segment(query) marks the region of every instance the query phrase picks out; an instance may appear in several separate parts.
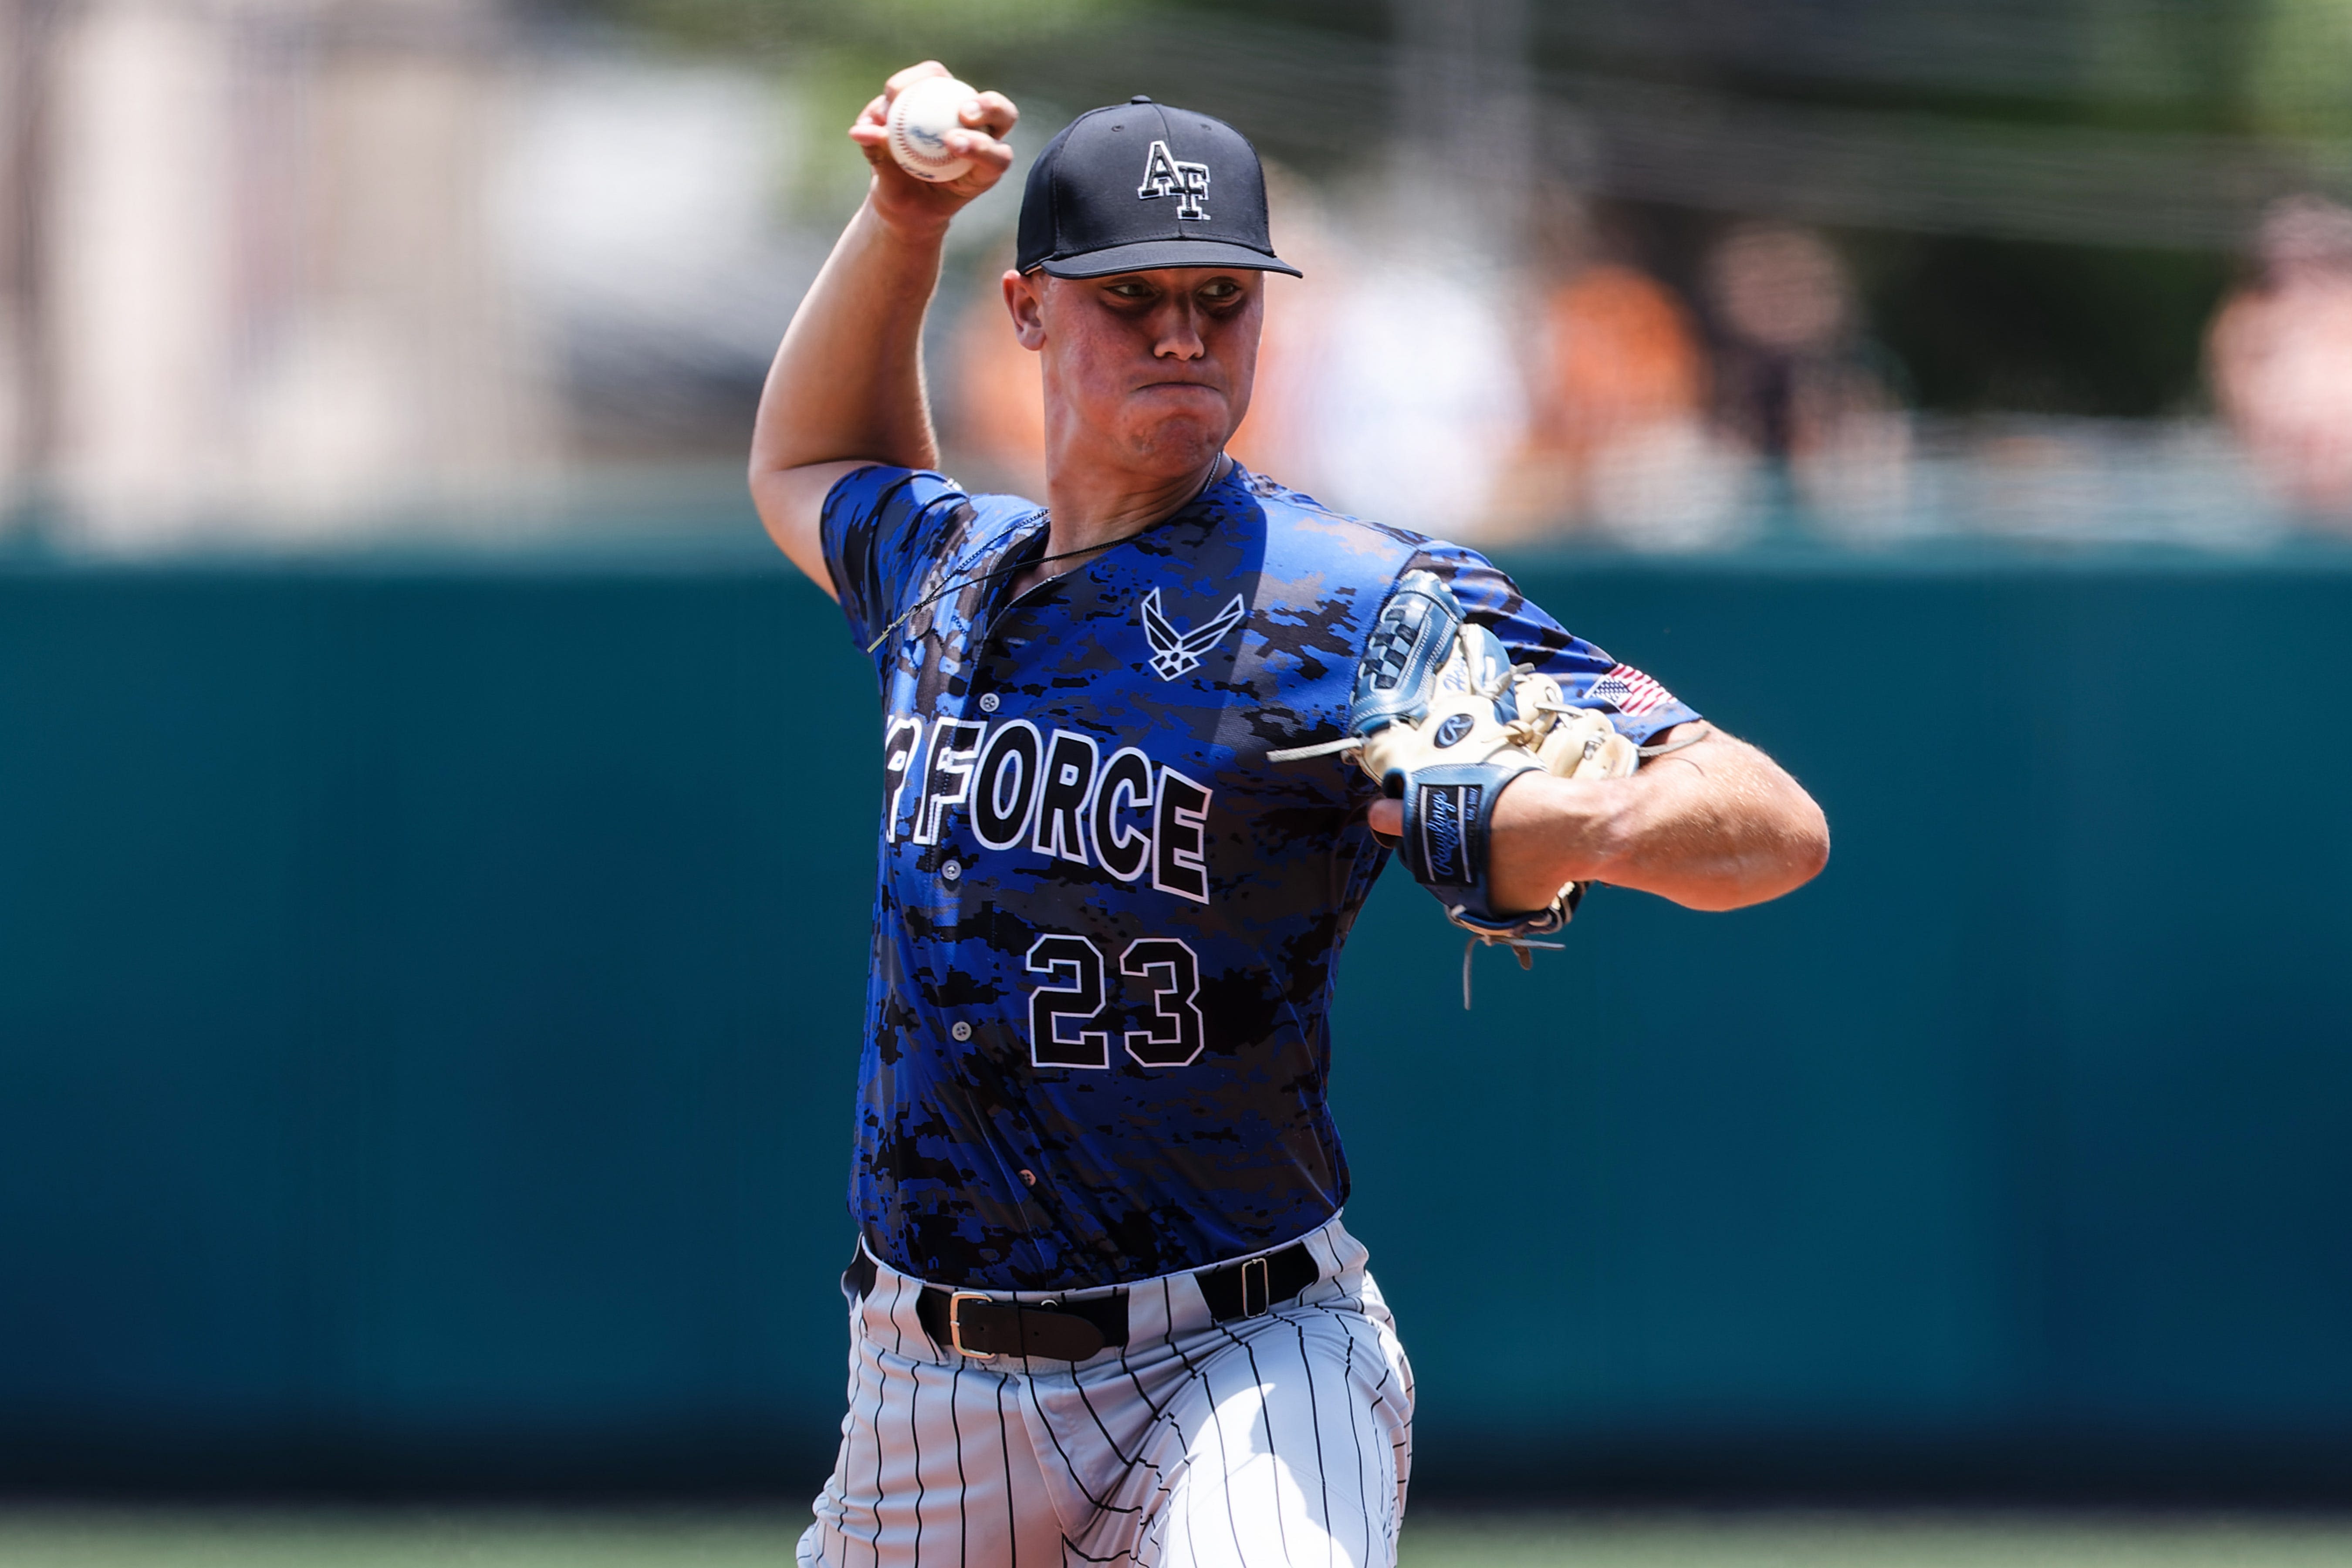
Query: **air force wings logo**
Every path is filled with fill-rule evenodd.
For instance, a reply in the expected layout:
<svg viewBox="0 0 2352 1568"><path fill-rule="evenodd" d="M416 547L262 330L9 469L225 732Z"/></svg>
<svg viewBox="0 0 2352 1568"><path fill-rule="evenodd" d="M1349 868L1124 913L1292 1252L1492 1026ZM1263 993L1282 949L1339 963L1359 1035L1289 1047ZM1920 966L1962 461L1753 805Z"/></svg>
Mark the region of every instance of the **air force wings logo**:
<svg viewBox="0 0 2352 1568"><path fill-rule="evenodd" d="M1164 140L1153 140L1149 148L1146 169L1137 195L1144 200L1171 196L1177 198L1176 216L1179 220L1207 221L1210 216L1203 205L1210 182L1210 172L1206 163L1175 161Z"/></svg>
<svg viewBox="0 0 2352 1568"><path fill-rule="evenodd" d="M1140 601L1138 613L1152 652L1150 666L1162 680L1173 680L1199 668L1204 656L1247 618L1248 608L1238 593L1214 616L1189 632L1180 633L1163 613L1158 587L1154 587Z"/></svg>

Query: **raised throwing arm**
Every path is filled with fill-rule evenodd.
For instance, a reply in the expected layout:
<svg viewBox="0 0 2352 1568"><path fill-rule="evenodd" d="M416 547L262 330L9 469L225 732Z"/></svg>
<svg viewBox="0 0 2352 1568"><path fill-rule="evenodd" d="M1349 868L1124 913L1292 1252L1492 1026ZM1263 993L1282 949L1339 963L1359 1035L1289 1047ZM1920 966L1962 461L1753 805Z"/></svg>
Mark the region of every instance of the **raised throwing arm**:
<svg viewBox="0 0 2352 1568"><path fill-rule="evenodd" d="M929 61L894 74L848 132L874 170L866 195L793 317L765 383L753 433L748 480L761 521L779 547L818 585L834 592L818 533L824 499L840 476L865 462L930 467L938 458L923 384L919 347L922 321L936 285L944 235L954 214L997 182L1011 165L1013 153L1003 140L1019 116L1012 102L994 92L979 93L962 113L964 131L950 132L949 151L971 159L971 168L951 182L929 184L902 171L888 154L887 122L890 100L915 80L950 73Z"/></svg>

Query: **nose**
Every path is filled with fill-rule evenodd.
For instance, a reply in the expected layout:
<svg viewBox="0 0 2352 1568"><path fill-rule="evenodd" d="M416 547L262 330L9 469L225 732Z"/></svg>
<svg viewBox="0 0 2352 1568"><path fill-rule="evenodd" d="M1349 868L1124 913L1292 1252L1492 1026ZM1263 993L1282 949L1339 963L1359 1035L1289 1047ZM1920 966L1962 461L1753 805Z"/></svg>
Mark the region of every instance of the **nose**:
<svg viewBox="0 0 2352 1568"><path fill-rule="evenodd" d="M1201 359L1205 353L1205 342L1199 329L1198 308L1190 296L1181 296L1165 302L1155 321L1154 357L1186 361Z"/></svg>

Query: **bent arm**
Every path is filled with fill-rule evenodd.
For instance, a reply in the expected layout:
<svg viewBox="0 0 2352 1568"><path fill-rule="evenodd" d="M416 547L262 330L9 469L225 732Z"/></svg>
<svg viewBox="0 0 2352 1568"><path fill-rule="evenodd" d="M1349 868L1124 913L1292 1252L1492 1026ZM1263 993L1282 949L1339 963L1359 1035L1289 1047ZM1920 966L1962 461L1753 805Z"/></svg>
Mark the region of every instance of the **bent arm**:
<svg viewBox="0 0 2352 1568"><path fill-rule="evenodd" d="M955 212L993 184L1011 163L1011 150L1000 139L1018 118L1011 104L995 93L980 94L962 118L969 130L950 133L950 148L974 160L971 171L950 184L926 184L899 169L885 151L888 102L909 83L945 69L929 61L894 76L849 132L875 170L868 194L794 313L765 382L753 432L748 480L761 522L776 543L817 585L834 593L819 532L824 502L834 483L853 468L874 461L917 468L935 466L937 451L923 386L919 345L923 319L938 279L944 236Z"/></svg>
<svg viewBox="0 0 2352 1568"><path fill-rule="evenodd" d="M1631 778L1567 781L1542 774L1525 774L1504 790L1495 810L1492 876L1498 908L1541 909L1567 881L1595 881L1647 891L1696 910L1726 910L1776 899L1811 879L1826 865L1830 840L1824 815L1801 785L1760 751L1710 726L1705 739L1649 761ZM1684 724L1658 738L1669 745L1699 727Z"/></svg>
<svg viewBox="0 0 2352 1568"><path fill-rule="evenodd" d="M749 483L761 522L780 548L817 584L834 592L818 531L824 497L842 475L865 463L880 462L913 468L936 466L936 446L925 397L919 358L920 325L938 275L943 231L929 237L894 232L877 216L869 200L852 219L794 315L766 379L755 423Z"/></svg>

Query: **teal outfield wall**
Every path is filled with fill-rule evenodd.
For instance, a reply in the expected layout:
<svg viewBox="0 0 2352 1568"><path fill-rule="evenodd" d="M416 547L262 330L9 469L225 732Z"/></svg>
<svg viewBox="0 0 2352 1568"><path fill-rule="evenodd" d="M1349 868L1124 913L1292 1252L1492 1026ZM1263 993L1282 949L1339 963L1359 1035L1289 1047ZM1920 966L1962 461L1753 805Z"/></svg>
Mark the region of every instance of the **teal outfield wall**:
<svg viewBox="0 0 2352 1568"><path fill-rule="evenodd" d="M0 1485L799 1489L821 1474L840 1406L845 1172L877 775L874 697L829 605L781 572L719 563L662 571L586 565L0 574ZM2352 660L2352 571L1552 563L1523 576L1565 618L1781 756L1827 805L1837 853L1821 882L1769 909L1709 917L1604 890L1531 975L1490 954L1465 1017L1451 932L1409 881L1384 884L1344 962L1336 1089L1359 1185L1352 1207L1418 1362L1430 1485L2328 1492L2352 1468L2351 731L2337 717Z"/></svg>

